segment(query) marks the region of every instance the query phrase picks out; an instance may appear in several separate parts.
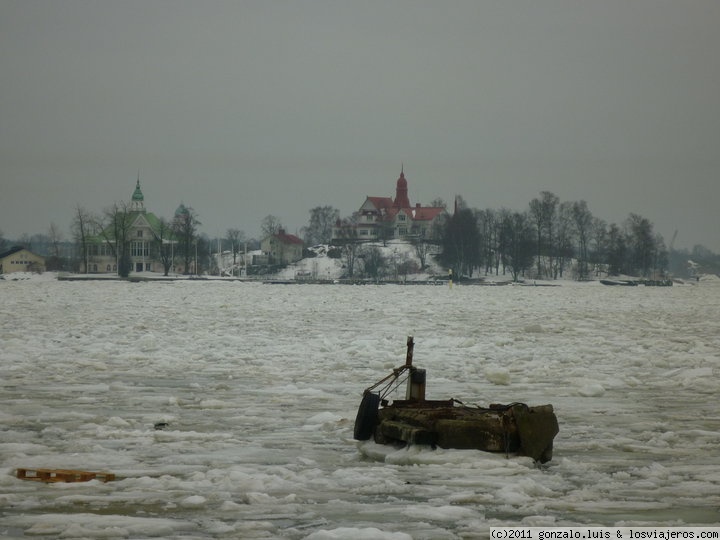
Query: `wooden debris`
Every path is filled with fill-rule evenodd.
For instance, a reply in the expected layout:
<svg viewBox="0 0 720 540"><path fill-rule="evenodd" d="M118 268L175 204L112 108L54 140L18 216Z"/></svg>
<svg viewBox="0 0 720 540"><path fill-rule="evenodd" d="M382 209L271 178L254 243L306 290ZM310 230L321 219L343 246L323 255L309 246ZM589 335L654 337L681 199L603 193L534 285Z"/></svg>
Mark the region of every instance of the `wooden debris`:
<svg viewBox="0 0 720 540"><path fill-rule="evenodd" d="M18 468L15 476L19 479L44 482L48 483L63 482L85 482L96 479L105 482L115 480L115 474L106 472L95 472L78 470L35 468Z"/></svg>

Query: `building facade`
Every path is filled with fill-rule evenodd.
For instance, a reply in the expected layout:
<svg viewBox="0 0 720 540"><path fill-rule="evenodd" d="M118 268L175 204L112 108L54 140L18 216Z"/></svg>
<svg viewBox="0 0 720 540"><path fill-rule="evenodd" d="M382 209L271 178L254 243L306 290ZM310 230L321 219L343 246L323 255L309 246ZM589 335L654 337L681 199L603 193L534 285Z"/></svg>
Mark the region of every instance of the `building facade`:
<svg viewBox="0 0 720 540"><path fill-rule="evenodd" d="M129 255L129 267L131 272L164 272L165 269L161 259L161 250L171 248L175 244L170 229L162 224L160 219L154 214L146 210L144 203L144 198L138 178L126 215L122 219L127 222L127 229L125 237L127 244L126 251ZM112 227L108 227L88 240L86 260L81 263L81 271L87 273L97 273L102 274L109 273L116 274L120 263L119 258L122 251L117 249L118 241Z"/></svg>
<svg viewBox="0 0 720 540"><path fill-rule="evenodd" d="M376 197L368 196L350 222L338 222L333 230L333 242L351 239L362 241L373 241L397 239L430 238L434 226L438 220L446 211L444 207L424 207L418 203L411 205L408 195L408 184L403 169L396 183L396 191L395 198L387 197Z"/></svg>
<svg viewBox="0 0 720 540"><path fill-rule="evenodd" d="M17 272L28 272L41 273L45 271L45 259L42 257L33 253L21 246L16 246L0 254L0 274L7 274Z"/></svg>
<svg viewBox="0 0 720 540"><path fill-rule="evenodd" d="M269 264L291 264L303 258L303 242L299 237L286 233L284 229L280 228L277 233L267 236L261 243L261 251Z"/></svg>

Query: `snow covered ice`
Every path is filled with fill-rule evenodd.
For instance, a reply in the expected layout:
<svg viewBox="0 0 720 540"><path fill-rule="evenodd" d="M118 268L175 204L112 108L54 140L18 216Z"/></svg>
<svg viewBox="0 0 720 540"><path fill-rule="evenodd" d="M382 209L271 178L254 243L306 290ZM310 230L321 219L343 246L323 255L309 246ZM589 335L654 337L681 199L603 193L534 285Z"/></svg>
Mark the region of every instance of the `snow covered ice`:
<svg viewBox="0 0 720 540"><path fill-rule="evenodd" d="M444 539L487 538L490 526L717 525L720 521L720 334L720 286L714 283L675 287L606 287L596 284L565 284L559 287L275 285L223 281L125 282L66 282L32 279L0 283L0 534L8 538L135 538ZM363 390L404 362L406 336L415 336L414 364L427 370L427 397L482 404L522 401L530 405L553 404L560 424L552 462L537 468L530 460L467 450L400 449L352 440L353 423ZM21 481L13 476L18 467L85 469L116 473L116 481L58 484Z"/></svg>

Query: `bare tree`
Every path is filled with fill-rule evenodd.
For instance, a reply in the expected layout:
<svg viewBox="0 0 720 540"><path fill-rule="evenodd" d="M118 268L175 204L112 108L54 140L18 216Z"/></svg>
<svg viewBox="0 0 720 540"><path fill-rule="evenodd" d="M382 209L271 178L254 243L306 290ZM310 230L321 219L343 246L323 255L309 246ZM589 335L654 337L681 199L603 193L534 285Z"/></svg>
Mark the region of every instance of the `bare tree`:
<svg viewBox="0 0 720 540"><path fill-rule="evenodd" d="M561 202L555 216L555 224L554 229L555 233L551 251L552 255L551 262L552 274L554 279L563 277L566 262L572 258L574 254L573 243L574 231L573 226L572 207L572 203L568 202Z"/></svg>
<svg viewBox="0 0 720 540"><path fill-rule="evenodd" d="M389 240L393 239L395 235L395 226L394 222L392 218L386 214L383 214L380 218L377 229L378 233L378 240L382 241L384 247L386 247Z"/></svg>
<svg viewBox="0 0 720 540"><path fill-rule="evenodd" d="M653 279L664 278L666 276L669 265L669 253L662 235L656 233L654 247L653 275Z"/></svg>
<svg viewBox="0 0 720 540"><path fill-rule="evenodd" d="M514 231L513 214L508 208L503 208L496 213L496 217L494 225L495 229L494 233L495 237L494 241L496 256L493 262L495 266L495 275L499 275L499 267L502 262L504 276L510 261L509 257L512 250L512 244Z"/></svg>
<svg viewBox="0 0 720 540"><path fill-rule="evenodd" d="M245 240L245 233L238 229L231 228L227 230L226 235L227 240L230 242L233 259L233 274L235 275L237 263L237 255L239 254L241 245Z"/></svg>
<svg viewBox="0 0 720 540"><path fill-rule="evenodd" d="M444 232L441 242L442 251L439 257L440 262L453 271L454 276L465 276L472 277L473 270L480 265L480 244L479 233L474 212L468 208L463 208L457 210L445 223Z"/></svg>
<svg viewBox="0 0 720 540"><path fill-rule="evenodd" d="M362 262L363 273L366 277L371 278L377 281L384 275L386 268L387 262L384 257L380 248L374 245L363 246L359 252L358 257Z"/></svg>
<svg viewBox="0 0 720 540"><path fill-rule="evenodd" d="M536 238L537 272L539 277L543 276L542 265L542 257L545 252L549 257L549 265L552 269L553 235L553 228L555 215L559 201L558 197L552 193L547 191L542 191L539 198L532 199L529 206L531 217L535 226Z"/></svg>
<svg viewBox="0 0 720 540"><path fill-rule="evenodd" d="M590 256L595 268L595 275L598 276L602 265L606 263L608 247L608 232L607 223L603 220L599 218L593 218L591 229L591 238L592 240Z"/></svg>
<svg viewBox="0 0 720 540"><path fill-rule="evenodd" d="M132 224L133 218L129 205L124 202L119 203L115 203L104 211L105 223L100 223L98 227L100 236L103 238L112 254L116 256L118 273L122 277L127 277L131 269L131 265L129 249L130 237L130 229Z"/></svg>
<svg viewBox="0 0 720 540"><path fill-rule="evenodd" d="M589 262L589 240L592 232L593 218L592 214L588 208L586 201L582 200L572 204L572 214L578 246L578 279L583 280L589 278L588 260Z"/></svg>
<svg viewBox="0 0 720 540"><path fill-rule="evenodd" d="M342 258L345 264L347 277L354 277L355 266L358 255L358 249L361 244L358 234L354 218L345 218L336 229L338 237L333 242L342 249Z"/></svg>
<svg viewBox="0 0 720 540"><path fill-rule="evenodd" d="M626 237L616 223L612 223L608 230L607 254L608 274L613 275L618 275L626 270L626 261L628 249L626 242Z"/></svg>
<svg viewBox="0 0 720 540"><path fill-rule="evenodd" d="M406 281L409 273L416 272L418 269L417 264L407 253L394 251L390 258L391 269L392 269L394 279L399 280Z"/></svg>
<svg viewBox="0 0 720 540"><path fill-rule="evenodd" d="M95 225L99 222L98 218L79 205L76 208L74 219L71 227L78 249L78 253L82 260L86 274L89 270L89 237L93 234Z"/></svg>
<svg viewBox="0 0 720 540"><path fill-rule="evenodd" d="M518 281L521 274L531 267L533 260L533 230L530 218L527 213L513 212L503 220L503 237L506 239L504 244L503 255L504 262L510 269L514 282Z"/></svg>
<svg viewBox="0 0 720 540"><path fill-rule="evenodd" d="M498 246L499 242L498 219L498 212L492 209L485 209L476 213L477 224L480 237L481 247L481 256L486 275L492 272L493 267L498 273L499 263L499 253Z"/></svg>
<svg viewBox="0 0 720 540"><path fill-rule="evenodd" d="M20 246L22 246L31 251L33 250L33 242L32 238L29 234L25 233L23 233L18 240Z"/></svg>
<svg viewBox="0 0 720 540"><path fill-rule="evenodd" d="M631 268L633 272L637 272L640 276L648 277L654 261L654 254L656 246L656 241L652 223L645 218L637 214L631 213L625 223L628 239L628 244L630 248L631 262Z"/></svg>
<svg viewBox="0 0 720 540"><path fill-rule="evenodd" d="M46 261L46 268L52 271L61 270L63 267L63 262L61 257L60 246L63 240L63 236L61 232L58 228L55 223L51 222L48 232L48 239L50 251L50 256Z"/></svg>
<svg viewBox="0 0 720 540"><path fill-rule="evenodd" d="M280 220L277 216L271 215L267 215L262 221L261 225L261 229L263 238L276 234L283 226Z"/></svg>
<svg viewBox="0 0 720 540"><path fill-rule="evenodd" d="M173 233L177 240L180 253L184 261L184 273L189 274L193 259L195 259L194 272L198 272L197 256L198 248L197 227L201 224L195 211L190 207L181 204L179 208L176 212L172 226Z"/></svg>
<svg viewBox="0 0 720 540"><path fill-rule="evenodd" d="M324 244L328 244L332 241L333 227L340 217L339 210L331 206L319 206L310 210L310 218L309 225L304 230L304 237L306 245Z"/></svg>
<svg viewBox="0 0 720 540"><path fill-rule="evenodd" d="M158 252L160 260L164 270L164 276L168 276L170 270L174 264L175 250L176 240L174 236L172 224L164 218L160 218L158 224L157 230L155 232L158 245Z"/></svg>
<svg viewBox="0 0 720 540"><path fill-rule="evenodd" d="M415 237L410 241L414 248L416 256L417 256L420 262L420 269L424 271L427 267L427 259L430 253L432 244L428 240L427 238L421 237Z"/></svg>

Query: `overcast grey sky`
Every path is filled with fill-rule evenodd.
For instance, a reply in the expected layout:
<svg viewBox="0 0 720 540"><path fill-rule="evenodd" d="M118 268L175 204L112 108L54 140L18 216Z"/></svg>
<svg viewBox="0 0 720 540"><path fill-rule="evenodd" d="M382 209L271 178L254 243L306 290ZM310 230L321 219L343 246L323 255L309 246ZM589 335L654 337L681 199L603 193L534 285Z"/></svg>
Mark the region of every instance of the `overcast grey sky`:
<svg viewBox="0 0 720 540"><path fill-rule="evenodd" d="M700 243L720 253L720 3L716 0L574 0L364 1L0 0L0 227L6 238L47 231L51 222L68 232L77 204L96 212L131 197L139 170L147 208L159 216L170 217L181 202L194 208L210 237L235 227L257 237L263 216L275 214L292 233L308 223L310 208L331 204L347 217L369 196L392 196L403 163L412 204L462 195L471 207L522 210L543 190L553 191L562 201L586 200L594 216L620 224L632 211L649 219L668 244L677 228L677 248Z"/></svg>

